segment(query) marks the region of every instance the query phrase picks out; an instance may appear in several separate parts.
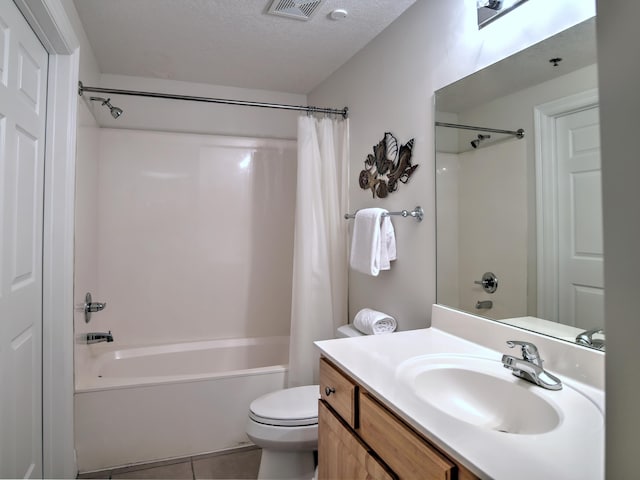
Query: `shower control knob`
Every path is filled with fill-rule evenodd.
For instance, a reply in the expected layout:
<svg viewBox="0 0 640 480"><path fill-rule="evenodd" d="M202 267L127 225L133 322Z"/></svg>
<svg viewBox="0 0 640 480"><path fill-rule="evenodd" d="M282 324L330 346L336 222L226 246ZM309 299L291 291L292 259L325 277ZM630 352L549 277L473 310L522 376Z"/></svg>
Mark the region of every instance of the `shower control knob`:
<svg viewBox="0 0 640 480"><path fill-rule="evenodd" d="M498 286L498 280L494 273L490 272L483 273L482 279L478 281L474 281L474 285L475 284L481 285L484 291L488 293L493 293L497 290Z"/></svg>
<svg viewBox="0 0 640 480"><path fill-rule="evenodd" d="M103 303L99 302L94 302L87 304L86 309L90 312L97 312L103 310L106 306L106 302Z"/></svg>
<svg viewBox="0 0 640 480"><path fill-rule="evenodd" d="M102 311L106 306L106 302L93 302L92 299L91 293L87 293L85 297L85 302L83 307L85 315L85 320L87 324L91 318L91 313Z"/></svg>
<svg viewBox="0 0 640 480"><path fill-rule="evenodd" d="M333 393L335 393L335 388L326 386L328 387L325 387L325 392L326 396L330 396Z"/></svg>

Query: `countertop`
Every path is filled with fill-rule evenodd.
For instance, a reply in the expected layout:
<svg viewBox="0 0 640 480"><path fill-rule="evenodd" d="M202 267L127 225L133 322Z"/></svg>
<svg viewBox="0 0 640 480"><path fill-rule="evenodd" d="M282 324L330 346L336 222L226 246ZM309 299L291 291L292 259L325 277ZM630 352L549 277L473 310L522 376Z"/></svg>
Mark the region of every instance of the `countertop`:
<svg viewBox="0 0 640 480"><path fill-rule="evenodd" d="M526 435L503 433L471 425L440 412L410 393L396 378L396 370L399 365L413 357L430 354L452 354L476 356L500 361L503 353L480 345L435 328L417 330L379 335L321 341L315 342L322 354L340 367L377 399L445 452L483 479L542 479L583 480L604 478L604 394L602 390L549 370L560 377L564 385L583 393L602 413L600 422L568 422L563 418L558 428L544 434ZM550 394L559 400L567 388ZM505 376L512 374L505 369Z"/></svg>

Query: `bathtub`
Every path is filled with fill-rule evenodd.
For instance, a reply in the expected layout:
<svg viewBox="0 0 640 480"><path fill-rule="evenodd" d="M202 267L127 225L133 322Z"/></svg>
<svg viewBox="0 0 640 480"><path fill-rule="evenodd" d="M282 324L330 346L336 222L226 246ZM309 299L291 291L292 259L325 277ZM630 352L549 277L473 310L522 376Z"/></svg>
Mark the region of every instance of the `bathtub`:
<svg viewBox="0 0 640 480"><path fill-rule="evenodd" d="M250 443L245 434L245 425L250 402L258 396L285 387L289 337L263 337L204 341L117 349L110 344L87 346L95 353L76 371L75 416L75 438L78 469L83 472L225 450Z"/></svg>

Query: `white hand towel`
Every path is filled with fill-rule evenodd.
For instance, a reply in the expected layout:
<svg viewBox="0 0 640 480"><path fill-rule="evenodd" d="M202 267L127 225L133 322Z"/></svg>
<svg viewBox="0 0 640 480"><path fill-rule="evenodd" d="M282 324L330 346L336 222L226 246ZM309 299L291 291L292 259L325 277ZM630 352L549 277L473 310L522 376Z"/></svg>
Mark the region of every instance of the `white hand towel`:
<svg viewBox="0 0 640 480"><path fill-rule="evenodd" d="M389 333L393 332L397 327L397 323L394 318L382 312L374 310L368 308L364 308L355 315L353 322L354 327L363 333L370 335Z"/></svg>
<svg viewBox="0 0 640 480"><path fill-rule="evenodd" d="M353 269L366 274L374 276L378 275L380 270L381 248L381 223L382 213L387 211L379 208L360 209L356 212L353 230L351 247L350 264Z"/></svg>
<svg viewBox="0 0 640 480"><path fill-rule="evenodd" d="M390 270L390 261L394 261L397 257L396 250L395 234L393 225L389 216L382 216L381 235L381 249L380 270Z"/></svg>

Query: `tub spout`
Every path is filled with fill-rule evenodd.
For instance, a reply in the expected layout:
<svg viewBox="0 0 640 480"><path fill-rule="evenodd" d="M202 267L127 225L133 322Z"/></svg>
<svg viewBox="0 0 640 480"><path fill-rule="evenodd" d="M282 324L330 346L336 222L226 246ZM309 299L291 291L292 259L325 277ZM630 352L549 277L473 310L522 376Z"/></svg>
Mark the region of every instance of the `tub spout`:
<svg viewBox="0 0 640 480"><path fill-rule="evenodd" d="M103 342L113 342L113 337L110 330L108 333L96 332L88 333L86 337L87 341L87 344L91 344Z"/></svg>

